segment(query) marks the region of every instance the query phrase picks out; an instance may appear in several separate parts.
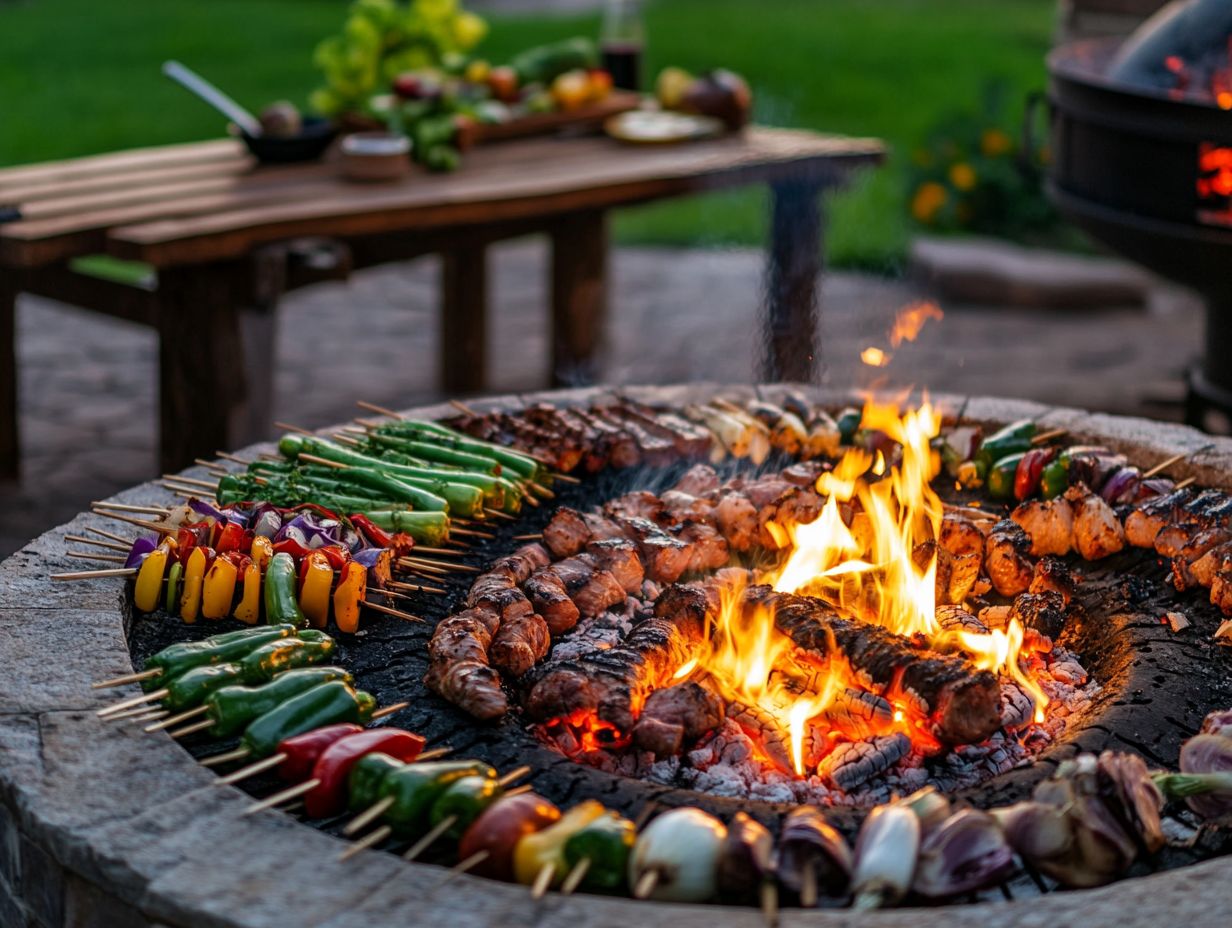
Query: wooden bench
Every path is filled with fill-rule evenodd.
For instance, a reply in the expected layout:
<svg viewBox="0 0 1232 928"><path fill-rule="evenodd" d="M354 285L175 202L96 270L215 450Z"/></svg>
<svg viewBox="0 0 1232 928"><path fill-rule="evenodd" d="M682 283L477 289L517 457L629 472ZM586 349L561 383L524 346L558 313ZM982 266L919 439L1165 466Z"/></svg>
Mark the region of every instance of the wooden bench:
<svg viewBox="0 0 1232 928"><path fill-rule="evenodd" d="M417 171L402 183L367 185L348 182L331 162L258 168L237 141L223 140L145 149L0 170L0 476L16 477L18 465L14 306L18 292L38 294L153 327L160 333L160 464L167 470L269 433L275 310L284 292L307 283L345 277L353 269L434 253L442 254L443 388L457 394L484 389L487 245L534 232L551 236L552 355L547 373L554 384L590 383L605 319L609 209L680 195L764 182L773 190L766 315L766 379L810 379L816 347L815 282L821 263L820 191L841 184L854 168L880 162L885 152L877 140L825 136L803 131L754 128L738 136L681 146L627 147L601 136L521 140L477 148L455 174L430 176ZM133 286L101 280L69 267L73 260L94 253L146 263L154 269L150 279Z"/></svg>

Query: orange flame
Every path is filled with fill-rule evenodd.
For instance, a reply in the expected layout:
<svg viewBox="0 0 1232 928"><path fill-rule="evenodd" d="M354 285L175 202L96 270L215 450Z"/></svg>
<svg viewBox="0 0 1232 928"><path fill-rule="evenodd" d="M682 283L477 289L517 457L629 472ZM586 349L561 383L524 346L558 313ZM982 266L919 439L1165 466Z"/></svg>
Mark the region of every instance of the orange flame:
<svg viewBox="0 0 1232 928"><path fill-rule="evenodd" d="M913 342L929 319L940 321L944 318L944 313L936 303L929 301L920 301L909 305L899 311L889 334L891 347L898 348L904 341Z"/></svg>
<svg viewBox="0 0 1232 928"><path fill-rule="evenodd" d="M873 367L883 367L889 364L890 357L886 352L881 349L874 346L870 346L861 351L860 358L865 365Z"/></svg>
<svg viewBox="0 0 1232 928"><path fill-rule="evenodd" d="M1034 721L1041 724L1044 720L1044 708L1050 701L1039 685L1022 670L1019 660L1024 638L1024 629L1016 618L1011 620L1006 630L995 629L986 635L960 631L957 636L964 649L971 653L974 664L981 669L991 670L995 673L1008 673L1021 688L1032 698L1034 705Z"/></svg>

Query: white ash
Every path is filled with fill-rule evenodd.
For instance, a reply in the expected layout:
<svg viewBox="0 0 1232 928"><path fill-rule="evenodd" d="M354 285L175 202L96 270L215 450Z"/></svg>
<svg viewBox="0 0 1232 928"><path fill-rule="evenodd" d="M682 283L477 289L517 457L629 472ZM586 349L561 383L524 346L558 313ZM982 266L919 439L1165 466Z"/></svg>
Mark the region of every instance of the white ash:
<svg viewBox="0 0 1232 928"><path fill-rule="evenodd" d="M721 796L753 798L773 802L868 808L931 784L948 793L977 785L1026 763L1058 739L1070 724L1088 710L1099 690L1073 654L1058 646L1049 654L1024 657L1024 667L1049 698L1043 724L1029 724L1017 731L999 731L982 744L963 746L926 758L919 745L912 745L902 757L860 784L843 791L816 773L818 762L837 745L852 746L867 743L869 739L837 740L819 728L810 731L803 750L812 774L801 778L786 775L767 755L766 750L734 718L726 718L720 728L679 757L656 760L650 752L597 750L575 755L577 744L566 745L558 738L554 746L581 762L617 774L665 785L708 792ZM1002 678L1003 712L1007 693L1019 710L1022 702L1008 691L1021 692L1016 684Z"/></svg>
<svg viewBox="0 0 1232 928"><path fill-rule="evenodd" d="M548 660L574 660L599 650L608 650L620 644L632 629L637 609L643 607L639 601L630 597L626 602L624 609L606 611L594 617L582 619L571 631L559 637L550 652Z"/></svg>

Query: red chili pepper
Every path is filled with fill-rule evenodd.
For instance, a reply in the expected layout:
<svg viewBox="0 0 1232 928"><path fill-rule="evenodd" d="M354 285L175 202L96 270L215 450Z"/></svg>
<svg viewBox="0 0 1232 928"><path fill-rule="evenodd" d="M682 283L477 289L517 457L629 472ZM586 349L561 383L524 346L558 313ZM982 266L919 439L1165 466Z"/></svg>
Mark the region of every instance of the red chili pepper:
<svg viewBox="0 0 1232 928"><path fill-rule="evenodd" d="M349 516L350 521L365 537L372 546L386 548L390 547L391 534L382 529L365 516L357 513Z"/></svg>
<svg viewBox="0 0 1232 928"><path fill-rule="evenodd" d="M177 532L177 553L181 561L185 561L192 548L209 543L212 523L207 521L201 521L194 523L189 523L180 527Z"/></svg>
<svg viewBox="0 0 1232 928"><path fill-rule="evenodd" d="M310 777L317 761L326 749L341 739L363 731L361 726L349 723L340 723L319 728L282 740L278 746L278 753L286 755L277 769L280 777L288 782L300 783Z"/></svg>
<svg viewBox="0 0 1232 928"><path fill-rule="evenodd" d="M1037 448L1026 452L1020 461L1015 472L1014 493L1016 499L1022 501L1035 494L1040 486L1044 468L1052 459L1056 452L1054 448Z"/></svg>
<svg viewBox="0 0 1232 928"><path fill-rule="evenodd" d="M294 539L287 538L274 544L273 549L274 553L289 553L298 565L311 549L307 548Z"/></svg>
<svg viewBox="0 0 1232 928"><path fill-rule="evenodd" d="M251 534L241 524L229 521L224 525L219 533L215 547L220 553L235 550L247 551L251 543Z"/></svg>
<svg viewBox="0 0 1232 928"><path fill-rule="evenodd" d="M379 728L360 732L335 742L322 753L312 771L312 778L320 782L304 796L305 810L309 818L324 818L340 814L346 810L348 797L348 779L352 766L362 757L375 752L383 753L407 763L413 761L422 751L426 740L421 736L404 730L389 728Z"/></svg>

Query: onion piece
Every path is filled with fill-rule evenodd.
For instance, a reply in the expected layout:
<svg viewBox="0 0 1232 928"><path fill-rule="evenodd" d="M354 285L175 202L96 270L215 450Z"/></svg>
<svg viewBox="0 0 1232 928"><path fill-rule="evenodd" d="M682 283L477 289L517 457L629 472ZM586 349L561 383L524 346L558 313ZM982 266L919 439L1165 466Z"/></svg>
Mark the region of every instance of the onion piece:
<svg viewBox="0 0 1232 928"><path fill-rule="evenodd" d="M661 901L704 902L714 897L717 891L717 865L727 830L718 819L696 808L678 808L665 813L652 821L639 835L629 860L629 884L636 888L651 870L656 874L655 883L646 897Z"/></svg>
<svg viewBox="0 0 1232 928"><path fill-rule="evenodd" d="M854 908L858 910L872 909L894 904L903 898L912 886L920 840L920 820L913 811L903 806L886 805L875 808L865 820L857 837L853 878Z"/></svg>

